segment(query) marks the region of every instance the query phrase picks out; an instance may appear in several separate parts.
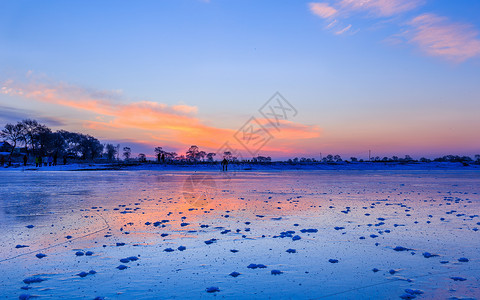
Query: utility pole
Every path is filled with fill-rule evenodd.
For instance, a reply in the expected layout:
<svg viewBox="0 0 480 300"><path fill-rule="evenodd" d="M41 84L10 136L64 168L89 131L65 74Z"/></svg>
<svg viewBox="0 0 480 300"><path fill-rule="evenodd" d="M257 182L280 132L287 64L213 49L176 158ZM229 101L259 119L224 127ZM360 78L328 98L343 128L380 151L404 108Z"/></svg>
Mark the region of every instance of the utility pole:
<svg viewBox="0 0 480 300"><path fill-rule="evenodd" d="M371 161L371 150L369 150L369 161Z"/></svg>
<svg viewBox="0 0 480 300"><path fill-rule="evenodd" d="M320 151L320 162L322 159L322 153Z"/></svg>

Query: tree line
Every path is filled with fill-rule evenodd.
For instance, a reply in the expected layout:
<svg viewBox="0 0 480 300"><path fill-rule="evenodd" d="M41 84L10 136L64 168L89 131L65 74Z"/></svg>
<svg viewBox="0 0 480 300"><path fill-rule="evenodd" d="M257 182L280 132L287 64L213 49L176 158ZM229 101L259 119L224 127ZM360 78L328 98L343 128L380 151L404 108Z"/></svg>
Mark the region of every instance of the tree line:
<svg viewBox="0 0 480 300"><path fill-rule="evenodd" d="M90 135L63 130L53 131L45 125L31 119L26 119L15 124L7 123L0 133L0 137L10 144L10 155L14 154L16 149L20 149L28 156L44 156L49 155L73 157L83 159L94 159L102 155L104 147L98 139Z"/></svg>
<svg viewBox="0 0 480 300"><path fill-rule="evenodd" d="M299 159L298 157L292 159L288 159L287 162L292 164L301 163L313 163L317 162L326 163L340 163L344 162L349 163L365 162L384 163L416 163L420 162L424 163L437 162L450 162L454 163L457 162L466 164L471 163L480 163L480 154L474 155L474 158L469 156L449 155L444 156L431 159L423 157L419 159L414 159L409 155L405 155L405 157L391 156L393 157L384 157L382 158L378 156L372 157L369 159L360 159L356 157L352 157L348 160L343 160L340 155L334 155L330 154L318 160L314 158L307 158L303 157Z"/></svg>

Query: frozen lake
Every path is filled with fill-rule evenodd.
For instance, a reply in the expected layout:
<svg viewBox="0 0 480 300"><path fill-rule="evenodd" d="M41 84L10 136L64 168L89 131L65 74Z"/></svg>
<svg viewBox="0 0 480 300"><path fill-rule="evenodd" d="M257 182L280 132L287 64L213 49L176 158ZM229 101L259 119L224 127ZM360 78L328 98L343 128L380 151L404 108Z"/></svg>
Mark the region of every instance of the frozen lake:
<svg viewBox="0 0 480 300"><path fill-rule="evenodd" d="M480 298L480 209L480 174L478 170L404 171L246 171L234 173L179 171L128 171L22 172L17 170L0 172L0 288L1 297L12 299L24 297L83 299L174 299L223 297L227 298L388 299L433 299Z"/></svg>

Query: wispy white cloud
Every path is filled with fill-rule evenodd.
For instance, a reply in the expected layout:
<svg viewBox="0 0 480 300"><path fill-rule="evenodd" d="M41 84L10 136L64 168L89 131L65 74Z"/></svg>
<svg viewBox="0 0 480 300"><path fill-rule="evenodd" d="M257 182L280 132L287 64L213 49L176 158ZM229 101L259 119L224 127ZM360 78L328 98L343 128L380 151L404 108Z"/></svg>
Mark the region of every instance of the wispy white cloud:
<svg viewBox="0 0 480 300"><path fill-rule="evenodd" d="M326 29L329 29L336 25L336 24L338 21L337 20L333 20L333 21L329 23L326 27Z"/></svg>
<svg viewBox="0 0 480 300"><path fill-rule="evenodd" d="M345 33L351 29L352 25L350 24L344 28L339 30L334 33L337 35L341 35Z"/></svg>

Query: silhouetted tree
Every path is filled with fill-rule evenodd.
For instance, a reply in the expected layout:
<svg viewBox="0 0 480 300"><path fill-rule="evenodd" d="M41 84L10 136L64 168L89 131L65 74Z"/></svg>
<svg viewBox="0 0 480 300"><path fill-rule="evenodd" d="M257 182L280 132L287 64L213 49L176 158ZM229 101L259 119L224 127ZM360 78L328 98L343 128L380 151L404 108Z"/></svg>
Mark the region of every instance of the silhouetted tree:
<svg viewBox="0 0 480 300"><path fill-rule="evenodd" d="M271 157L258 156L253 158L253 162L266 163L271 162ZM306 158L301 158L304 159Z"/></svg>
<svg viewBox="0 0 480 300"><path fill-rule="evenodd" d="M206 156L208 154L204 151L199 151L197 155L197 159L199 160L203 160Z"/></svg>
<svg viewBox="0 0 480 300"><path fill-rule="evenodd" d="M97 139L92 136L78 133L63 131L61 134L65 136L65 140L67 144L67 150L69 154L84 159L94 159L101 156L103 149L103 145Z"/></svg>
<svg viewBox="0 0 480 300"><path fill-rule="evenodd" d="M40 127L38 128L38 132L36 138L36 146L42 155L47 154L52 150L52 144L51 146L52 138L52 133L51 129L45 126L46 127Z"/></svg>
<svg viewBox="0 0 480 300"><path fill-rule="evenodd" d="M164 151L162 147L156 147L154 150L155 154L157 158L157 161L160 162L162 153L164 156L166 152Z"/></svg>
<svg viewBox="0 0 480 300"><path fill-rule="evenodd" d="M439 162L460 162L464 163L474 161L468 156L449 155L445 155L447 156L442 156L444 157L434 159L434 161Z"/></svg>
<svg viewBox="0 0 480 300"><path fill-rule="evenodd" d="M89 152L87 152L92 160L98 157L100 157L103 151L103 147L105 147L100 143L101 142L92 136L88 135L87 134L86 144L88 151Z"/></svg>
<svg viewBox="0 0 480 300"><path fill-rule="evenodd" d="M156 155L161 154L165 152L162 147L156 147L154 150L154 151Z"/></svg>
<svg viewBox="0 0 480 300"><path fill-rule="evenodd" d="M17 143L18 143L22 141L24 133L24 129L22 124L20 123L16 123L18 124L6 124L4 128L0 133L0 137L9 142L10 142L11 146L12 146L11 150L11 154L13 154L15 147L16 149Z"/></svg>
<svg viewBox="0 0 480 300"><path fill-rule="evenodd" d="M114 160L115 156L117 153L117 149L114 145L110 144L107 144L105 147L106 152L105 152L107 159L111 161Z"/></svg>
<svg viewBox="0 0 480 300"><path fill-rule="evenodd" d="M215 161L214 160L214 156L216 156L216 153L208 153L206 156L208 161L211 162Z"/></svg>
<svg viewBox="0 0 480 300"><path fill-rule="evenodd" d="M51 130L48 127L42 124L38 123L38 121L29 119L26 119L21 122L24 132L23 137L23 141L25 145L27 148L27 153L29 144L33 153L37 153L36 152L39 146L39 138L41 134ZM39 153L42 154L44 153Z"/></svg>
<svg viewBox="0 0 480 300"><path fill-rule="evenodd" d="M166 160L173 160L177 158L177 153L173 152L166 152L164 153Z"/></svg>
<svg viewBox="0 0 480 300"><path fill-rule="evenodd" d="M232 160L232 153L229 151L225 151L223 154L223 158L227 159L228 160Z"/></svg>
<svg viewBox="0 0 480 300"><path fill-rule="evenodd" d="M123 150L123 155L125 159L125 160L129 160L129 159L131 156L131 148L129 147L124 147Z"/></svg>
<svg viewBox="0 0 480 300"><path fill-rule="evenodd" d="M196 145L193 145L187 150L186 154L186 158L190 161L196 161L198 159L199 151L200 153L199 149Z"/></svg>
<svg viewBox="0 0 480 300"><path fill-rule="evenodd" d="M65 154L66 144L66 142L61 131L58 131L54 132L50 132L46 138L47 138L46 145L46 152L53 155L59 157L57 156L63 155Z"/></svg>

